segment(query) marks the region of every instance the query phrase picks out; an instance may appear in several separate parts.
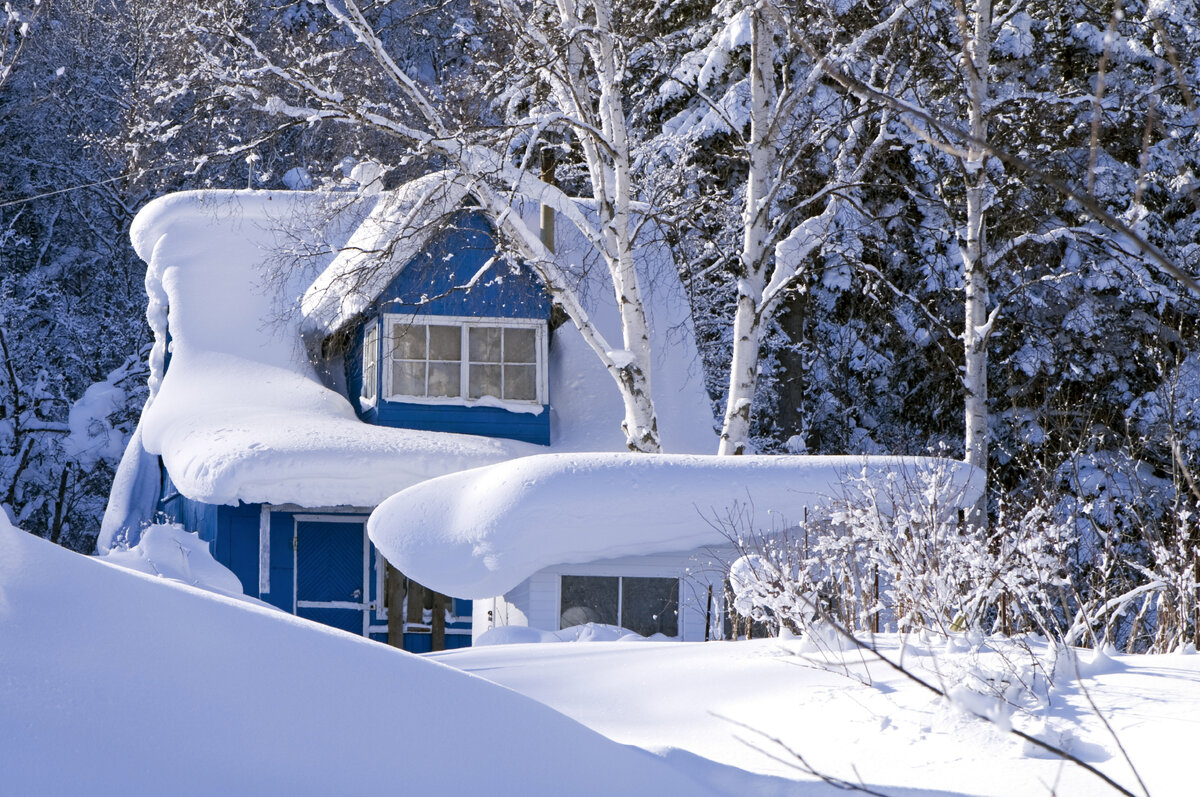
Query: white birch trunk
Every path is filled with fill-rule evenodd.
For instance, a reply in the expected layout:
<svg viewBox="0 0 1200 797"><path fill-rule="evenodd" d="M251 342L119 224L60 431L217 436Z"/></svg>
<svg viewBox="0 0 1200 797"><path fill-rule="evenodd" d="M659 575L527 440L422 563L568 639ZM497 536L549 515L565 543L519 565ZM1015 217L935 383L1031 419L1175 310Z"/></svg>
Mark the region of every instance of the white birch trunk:
<svg viewBox="0 0 1200 797"><path fill-rule="evenodd" d="M761 280L757 280L760 289L755 290L751 280L742 280L739 284L739 293L734 322L734 336L729 389L723 421L718 453L722 455L740 455L745 453L750 430L752 402L756 386L762 327L758 313L758 306L761 299Z"/></svg>
<svg viewBox="0 0 1200 797"><path fill-rule="evenodd" d="M964 267L965 299L964 343L965 359L964 377L965 407L964 443L966 461L986 472L988 459L987 380L988 358L987 354L989 285L984 256L986 251L985 205L987 197L987 182L984 149L977 143L969 143L964 165L966 189L966 238L962 253ZM985 142L988 135L986 114L991 14L990 0L976 0L973 41L964 44L965 75L968 91L970 133L976 142Z"/></svg>
<svg viewBox="0 0 1200 797"><path fill-rule="evenodd" d="M763 330L760 312L767 271L772 170L777 158L773 112L778 101L774 75L775 48L771 30L761 7L752 9L751 67L749 77L751 100L750 117L749 168L743 217L743 235L737 305L735 313L733 351L728 392L718 451L720 455L736 455L745 453L750 431L752 404L757 382L759 353Z"/></svg>
<svg viewBox="0 0 1200 797"><path fill-rule="evenodd" d="M600 132L600 141L581 129L579 138L588 168L604 246L600 247L610 273L621 324L624 356L606 365L620 386L625 409L622 425L629 450L652 453L661 451L651 385L651 344L639 278L636 267L634 232L635 219L631 213L632 187L629 137L619 89L620 76L613 44L611 10L606 0L592 0L591 7L595 15L594 33L585 44L567 44L565 76L552 70L548 76L560 106L572 109L580 122ZM557 0L561 29L569 37L585 27L577 14L575 0ZM591 76L584 67L585 58L591 61ZM595 88L587 85L589 76L595 79ZM590 99L596 98L594 111Z"/></svg>

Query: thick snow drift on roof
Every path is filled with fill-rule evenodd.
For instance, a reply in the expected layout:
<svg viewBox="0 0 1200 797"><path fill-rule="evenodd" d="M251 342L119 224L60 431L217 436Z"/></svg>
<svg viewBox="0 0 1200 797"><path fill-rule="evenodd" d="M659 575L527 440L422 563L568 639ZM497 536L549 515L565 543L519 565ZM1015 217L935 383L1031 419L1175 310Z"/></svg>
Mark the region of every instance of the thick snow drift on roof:
<svg viewBox="0 0 1200 797"><path fill-rule="evenodd" d="M187 497L209 503L293 503L310 507L341 505L373 506L395 492L427 478L548 450L541 446L484 437L382 428L360 423L347 399L322 384L302 344L300 299L315 281L328 301L344 283L346 263L358 263L348 253L330 267L336 253L378 248L385 226L378 220L361 223L378 199L296 192L209 191L174 194L153 201L137 215L130 235L140 256L147 261L148 318L157 340L151 359L151 396L141 420L139 447L131 445L109 508L99 549L104 550L124 531L136 538L138 521L153 509L138 501L134 475L145 476L147 455L161 455L176 488ZM710 451L715 444L710 407L703 386L685 298L669 263L645 263L656 356L654 378L660 404L659 424L665 446L674 451ZM610 378L573 326L565 325L555 332L549 362L552 451L623 450L621 400ZM590 269L582 256L575 265L589 311L612 339L620 340L612 291L600 269ZM436 175L378 203L388 217L419 206L432 213L438 203L419 204L420 188L436 184ZM310 309L328 321L362 309L362 294L354 294L350 304L313 305ZM392 274L386 270L369 284L382 287ZM170 369L165 368L168 333L171 342Z"/></svg>
<svg viewBox="0 0 1200 797"><path fill-rule="evenodd" d="M211 503L260 502L372 506L397 490L428 477L538 451L540 447L504 440L373 427L359 422L346 398L322 385L302 346L295 303L314 275L331 258L340 227L351 228L357 208L334 213L316 195L284 192L196 192L168 196L151 203L138 215L131 234L140 255L147 260L148 315L157 340L152 360L151 398L141 418L140 439L144 451L161 455L176 487L187 497ZM163 368L168 330L171 342L170 369ZM322 251L325 255L297 256L303 251Z"/></svg>
<svg viewBox="0 0 1200 797"><path fill-rule="evenodd" d="M650 753L614 743L555 711L500 686L416 656L284 614L79 556L11 527L0 512L0 793L15 795L290 795L411 794L512 795L712 794ZM415 717L423 738L418 766L397 756L398 742Z"/></svg>
<svg viewBox="0 0 1200 797"><path fill-rule="evenodd" d="M915 457L702 456L613 454L562 454L531 457L434 479L402 491L379 506L369 519L369 535L388 560L407 575L441 592L471 599L501 595L542 567L632 555L685 551L729 542L706 518L721 517L734 505L752 506L758 527L800 522L804 514L860 493L865 485L878 485L874 498L881 503L905 485L918 483L919 475L944 471L949 485L938 499L960 509L973 505L984 492L984 474L963 462Z"/></svg>

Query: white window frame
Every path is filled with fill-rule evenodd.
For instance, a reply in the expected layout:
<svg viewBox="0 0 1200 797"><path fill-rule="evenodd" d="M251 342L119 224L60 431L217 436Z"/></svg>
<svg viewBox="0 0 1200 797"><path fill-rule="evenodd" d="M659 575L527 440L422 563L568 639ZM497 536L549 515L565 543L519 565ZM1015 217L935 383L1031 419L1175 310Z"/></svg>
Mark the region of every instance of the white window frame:
<svg viewBox="0 0 1200 797"><path fill-rule="evenodd" d="M362 386L360 390L359 404L363 407L373 407L378 404L380 392L380 382L379 377L381 364L380 329L378 319L372 319L370 323L364 326L363 335L362 370ZM370 396L365 395L368 384L374 388L374 394ZM368 368L374 364L374 375L368 377Z"/></svg>
<svg viewBox="0 0 1200 797"><path fill-rule="evenodd" d="M563 579L569 577L617 578L617 626L623 628L625 592L625 579L630 578L645 578L667 580L672 580L677 583L676 614L677 626L675 639L684 639L683 622L683 579L675 574L652 575L603 572L589 573L572 571L559 573L556 582L556 620L559 630L565 630L562 626L562 607Z"/></svg>
<svg viewBox="0 0 1200 797"><path fill-rule="evenodd" d="M548 349L548 326L545 320L481 317L424 315L419 317L402 314L386 313L382 315L383 329L380 339L384 344L380 353L379 366L382 372L381 399L388 401L418 404L464 406L495 406L498 401L502 406L521 405L538 412L548 402L548 382L547 371ZM392 358L391 332L394 324L409 326L459 326L461 335L460 384L460 396L451 397L433 396L416 396L395 393L392 388ZM531 329L535 331L536 400L502 399L498 397L469 398L469 332L470 328L512 328Z"/></svg>

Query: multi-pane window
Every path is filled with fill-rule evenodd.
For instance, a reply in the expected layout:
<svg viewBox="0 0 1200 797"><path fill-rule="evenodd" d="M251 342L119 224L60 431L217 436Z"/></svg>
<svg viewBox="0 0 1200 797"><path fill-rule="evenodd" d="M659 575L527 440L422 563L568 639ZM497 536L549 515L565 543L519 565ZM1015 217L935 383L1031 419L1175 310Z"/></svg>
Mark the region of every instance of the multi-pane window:
<svg viewBox="0 0 1200 797"><path fill-rule="evenodd" d="M361 393L362 404L373 404L377 395L378 373L378 327L373 321L365 327L363 346L363 381Z"/></svg>
<svg viewBox="0 0 1200 797"><path fill-rule="evenodd" d="M469 398L477 398L488 395L516 401L537 401L537 329L528 327L467 327L469 363L468 370Z"/></svg>
<svg viewBox="0 0 1200 797"><path fill-rule="evenodd" d="M620 626L644 636L660 633L671 637L678 636L679 580L670 578L596 576L577 576L565 575L561 577L560 629L591 622Z"/></svg>
<svg viewBox="0 0 1200 797"><path fill-rule="evenodd" d="M391 327L391 395L423 397L461 397L462 329L455 325L429 325L392 322Z"/></svg>
<svg viewBox="0 0 1200 797"><path fill-rule="evenodd" d="M385 392L388 398L440 398L476 400L489 396L506 401L544 404L544 378L541 371L545 347L545 324L537 321L439 319L425 323L415 323L404 317L390 317L387 322L389 338Z"/></svg>

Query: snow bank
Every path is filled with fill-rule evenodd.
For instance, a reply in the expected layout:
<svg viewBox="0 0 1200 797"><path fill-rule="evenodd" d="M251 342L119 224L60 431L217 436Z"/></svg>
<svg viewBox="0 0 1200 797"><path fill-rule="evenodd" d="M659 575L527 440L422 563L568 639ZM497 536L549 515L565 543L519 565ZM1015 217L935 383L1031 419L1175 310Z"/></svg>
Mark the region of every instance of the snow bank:
<svg viewBox="0 0 1200 797"><path fill-rule="evenodd" d="M472 646L567 642L617 642L676 641L660 633L648 637L618 626L588 622L557 631L548 631L528 626L513 625L493 627L472 642Z"/></svg>
<svg viewBox="0 0 1200 797"><path fill-rule="evenodd" d="M840 498L853 497L863 484L883 484L890 473L915 476L935 468L949 468L954 486L942 500L962 508L973 505L984 490L984 474L964 463L915 457L697 456L693 455L553 454L526 458L430 480L393 495L373 512L368 527L370 537L391 563L416 580L446 594L476 599L503 594L542 567L633 555L685 551L729 542L706 518L720 517L734 505L752 506L758 527L798 523L804 516Z"/></svg>
<svg viewBox="0 0 1200 797"><path fill-rule="evenodd" d="M7 794L305 795L310 794L711 794L707 787L688 778L649 753L612 742L559 713L507 689L431 661L299 619L73 554L11 527L0 514L0 792ZM420 729L419 765L404 756L403 741L415 727Z"/></svg>
<svg viewBox="0 0 1200 797"><path fill-rule="evenodd" d="M211 554L208 543L200 540L198 534L188 532L179 524L155 524L147 527L134 547L118 547L96 558L105 563L190 585L208 591L241 599L247 599L240 581L235 574L216 561Z"/></svg>
<svg viewBox="0 0 1200 797"><path fill-rule="evenodd" d="M1116 794L1094 776L963 712L867 653L804 640L760 639L739 642L578 645L503 645L446 651L431 657L505 685L553 707L618 741L668 752L665 757L732 795L843 795L848 793L823 783L797 762L796 753L815 770L893 797L1005 797L1054 794L1075 796ZM1053 649L1035 637L1004 639L883 634L872 638L883 654L926 682L961 694L964 682L976 692L969 700L1004 696L1013 726L1065 749L1100 769L1137 795L1195 795L1196 706L1200 703L1200 655L1118 656L1120 669L1076 680L1073 674L1048 687L1045 677ZM1125 758L1126 752L1146 785L1144 793Z"/></svg>

